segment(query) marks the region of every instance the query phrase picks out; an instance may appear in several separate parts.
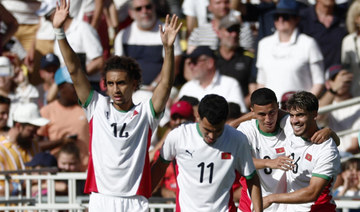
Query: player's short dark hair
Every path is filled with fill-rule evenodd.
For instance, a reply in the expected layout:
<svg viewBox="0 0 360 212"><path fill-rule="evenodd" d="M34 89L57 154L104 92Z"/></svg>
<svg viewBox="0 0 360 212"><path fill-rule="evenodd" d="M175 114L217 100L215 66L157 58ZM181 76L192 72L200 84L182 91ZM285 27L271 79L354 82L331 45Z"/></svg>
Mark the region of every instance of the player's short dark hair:
<svg viewBox="0 0 360 212"><path fill-rule="evenodd" d="M309 92L305 91L301 91L293 94L289 99L286 104L287 110L296 109L302 109L309 112L317 112L319 107L319 103L317 97L313 94Z"/></svg>
<svg viewBox="0 0 360 212"><path fill-rule="evenodd" d="M228 104L224 97L214 94L209 94L202 98L202 99L199 104L198 111L201 120L205 117L206 117L210 124L214 125L218 124L227 119L229 108L228 109Z"/></svg>
<svg viewBox="0 0 360 212"><path fill-rule="evenodd" d="M103 75L106 83L106 75L108 71L115 71L113 70L123 71L127 73L128 77L132 80L137 80L138 82L138 87L135 89L138 90L142 80L141 70L139 64L132 58L124 56L113 56L107 60L105 64Z"/></svg>
<svg viewBox="0 0 360 212"><path fill-rule="evenodd" d="M178 100L181 101L185 101L189 103L193 106L195 106L199 104L199 100L197 98L189 96L183 95L185 96L183 96Z"/></svg>
<svg viewBox="0 0 360 212"><path fill-rule="evenodd" d="M5 104L10 105L11 101L10 98L0 95L0 104Z"/></svg>
<svg viewBox="0 0 360 212"><path fill-rule="evenodd" d="M69 155L74 155L76 159L80 161L80 151L78 147L75 143L76 142L68 142L61 146L60 150L59 151L59 156L61 153L65 153Z"/></svg>
<svg viewBox="0 0 360 212"><path fill-rule="evenodd" d="M251 107L252 107L256 104L257 105L267 105L273 103L277 103L277 99L275 94L271 89L265 88L259 88L252 93L250 99L251 103Z"/></svg>

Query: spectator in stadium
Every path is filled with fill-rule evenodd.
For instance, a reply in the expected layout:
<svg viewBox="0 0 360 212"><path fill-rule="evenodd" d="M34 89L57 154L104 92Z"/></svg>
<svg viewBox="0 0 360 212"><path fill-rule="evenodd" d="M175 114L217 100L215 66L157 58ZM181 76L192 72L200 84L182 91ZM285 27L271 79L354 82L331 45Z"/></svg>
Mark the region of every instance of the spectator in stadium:
<svg viewBox="0 0 360 212"><path fill-rule="evenodd" d="M288 100L295 92L296 91L290 91L288 92L287 92L282 95L280 104L281 106L280 108L285 111L287 110L286 105L286 104Z"/></svg>
<svg viewBox="0 0 360 212"><path fill-rule="evenodd" d="M103 68L104 62L103 55L103 50L100 42L99 37L95 29L89 24L81 20L76 19L69 16L66 20L64 24L64 29L69 43L81 59L82 68L87 74L87 76L93 88L98 91L100 90L100 86L101 74ZM56 4L52 2L48 7L45 13L49 20L53 22L55 11ZM54 53L59 57L61 66L62 68L66 65L58 44L55 40Z"/></svg>
<svg viewBox="0 0 360 212"><path fill-rule="evenodd" d="M245 50L239 46L239 42L238 38L240 26L239 20L231 16L227 16L220 20L219 29L217 33L220 41L220 45L216 52L216 66L220 73L221 74L229 76L235 78L238 82L241 87L245 100L246 106L249 107L250 105L250 95L256 88L256 80L253 76L251 72L252 65L254 54L251 52Z"/></svg>
<svg viewBox="0 0 360 212"><path fill-rule="evenodd" d="M200 119L199 123L191 123L182 125L169 133L160 151L160 157L152 167L152 189L156 187L163 176L170 161L175 159L178 167L177 181L178 185L177 207L184 211L192 211L201 210L208 211L235 210L235 206L231 194L231 189L236 176L235 172L236 170L247 178L250 193L252 198L255 211L262 211L262 203L261 192L258 175L253 164L246 136L225 124L228 113L228 105L224 97L219 96L215 94L209 94L202 99L199 105L199 111Z"/></svg>
<svg viewBox="0 0 360 212"><path fill-rule="evenodd" d="M226 124L230 123L234 120L238 118L242 115L240 106L238 104L230 102L229 104L228 102L229 107L229 111L228 116L226 122Z"/></svg>
<svg viewBox="0 0 360 212"><path fill-rule="evenodd" d="M294 0L280 0L276 7L274 14L274 23L277 31L272 35L264 38L259 42L256 67L258 68L257 81L259 87L266 87L272 89L275 93L279 100L285 92L303 90L309 91L319 97L324 86L324 81L323 58L315 40L307 35L300 33L297 27L299 22L298 9L298 3Z"/></svg>
<svg viewBox="0 0 360 212"><path fill-rule="evenodd" d="M199 46L188 56L191 62L189 66L193 76L193 79L184 84L180 90L178 97L180 98L185 95L197 98L199 100L203 98L207 94L217 94L225 97L228 102L233 102L239 104L242 112L246 112L247 108L245 104L243 95L239 84L234 78L220 74L216 67L216 62L214 53L209 47L205 46Z"/></svg>
<svg viewBox="0 0 360 212"><path fill-rule="evenodd" d="M112 211L125 209L129 211L148 211L148 203L147 199L151 194L149 172L148 145L149 139L160 121L168 99L174 79L174 41L182 25L178 23L178 18L175 14L172 18L166 16L165 26L159 29L165 52L165 57L161 75L161 79L154 91L150 100L134 105L132 95L139 87L141 83L141 70L136 62L132 58L115 56L107 61L104 71L105 83L109 97L105 97L91 88L90 84L81 68L81 64L78 58L67 41L63 28L68 16L69 6L65 0L61 0L61 5L57 6L53 21L53 25L60 48L65 60L79 100L84 109L91 128L92 135L89 146L90 154L85 192L90 193L89 211ZM146 5L142 5L139 9L145 9Z"/></svg>
<svg viewBox="0 0 360 212"><path fill-rule="evenodd" d="M316 144L310 143L310 139L319 129L316 122L318 107L318 99L311 92L302 91L294 94L287 102L287 108L291 116L286 120L283 129L287 139L285 150L293 161L293 169L287 172L287 193L275 194L271 194L263 199L265 209L274 203L282 203L287 204L286 206L288 211L308 211L312 210L335 211L336 206L332 198L331 191L335 179L340 169L340 157L335 142L331 138L320 144Z"/></svg>
<svg viewBox="0 0 360 212"><path fill-rule="evenodd" d="M357 198L360 197L360 159L355 157L347 160L344 165L344 169L341 174L341 178L343 179L343 184L339 187L338 187L334 193L336 197L353 197Z"/></svg>
<svg viewBox="0 0 360 212"><path fill-rule="evenodd" d="M25 166L34 170L39 169L46 168L50 168L57 167L57 162L55 157L49 153L45 152L40 152L36 154L35 154L31 161L25 163ZM33 197L38 195L39 190L38 180L33 180L32 183L31 189L31 193ZM47 181L42 179L41 184L41 194L43 195L47 195ZM41 172L37 174L42 174Z"/></svg>
<svg viewBox="0 0 360 212"><path fill-rule="evenodd" d="M0 95L0 142L4 140L8 137L9 127L7 124L8 119L9 117L9 113L11 100L8 98Z"/></svg>
<svg viewBox="0 0 360 212"><path fill-rule="evenodd" d="M337 104L352 98L351 90L351 86L353 82L354 75L342 67L343 66L338 64L330 67L327 71L327 80L326 84L327 90L325 94L321 97L320 102L320 106L324 106L332 104ZM319 120L323 121L325 125L330 127L336 132L352 129L360 129L360 104L356 104L351 106L335 110L332 111L319 117ZM358 141L357 133L348 133L345 135L341 136L341 142L338 148L342 156L348 155L348 153L355 154L360 152Z"/></svg>
<svg viewBox="0 0 360 212"><path fill-rule="evenodd" d="M80 156L81 160L81 170L85 172L88 161L89 125L86 119L86 114L78 103L78 101L73 83L66 67L64 67L57 70L55 74L54 81L58 88L58 98L41 109L40 112L42 116L50 120L49 124L43 127L38 130L38 135L43 136L48 140L41 142L42 149L50 150L53 155L57 156L61 145L63 144L65 138L73 137L76 138L76 145L81 152Z"/></svg>
<svg viewBox="0 0 360 212"><path fill-rule="evenodd" d="M199 1L195 1L187 0L183 2L183 10L185 15L187 15L187 20L191 19L194 20L194 14L199 24L197 28L193 28L192 22L187 23L190 31L188 39L187 53L191 53L197 46L210 46L211 49L216 50L219 45L218 38L217 34L219 25L221 19L228 15L241 21L240 12L230 9L230 0L219 0ZM248 50L253 50L254 39L250 27L248 23L243 23L240 30L239 35L239 40L240 46ZM198 14L194 13L197 10L200 12Z"/></svg>
<svg viewBox="0 0 360 212"><path fill-rule="evenodd" d="M299 27L301 32L305 34L314 38L319 46L324 59L324 70L328 69L331 65L336 64L340 64L341 60L341 50L342 40L347 33L345 26L345 19L346 9L340 7L336 5L335 0L316 0L315 5L310 6L306 9L302 10L300 14L300 20Z"/></svg>
<svg viewBox="0 0 360 212"><path fill-rule="evenodd" d="M25 163L31 161L35 154L41 152L36 137L36 130L41 126L45 125L50 121L40 116L37 105L34 103L23 103L16 108L13 114L13 120L14 124L10 129L8 133L7 139L0 142L0 168L4 170L25 170ZM10 186L11 192L10 190L11 195L17 195L19 192L21 182L16 181L12 181ZM4 188L2 182L0 184L0 194L4 193Z"/></svg>
<svg viewBox="0 0 360 212"><path fill-rule="evenodd" d="M38 85L36 87L39 93L39 99L38 104L39 108L41 108L46 105L57 97L57 87L54 81L54 77L55 73L60 66L60 62L58 58L55 54L49 53L42 57L40 61L40 67L39 74L43 82Z"/></svg>
<svg viewBox="0 0 360 212"><path fill-rule="evenodd" d="M348 70L350 72L354 74L354 79L352 84L351 91L352 95L356 97L360 95L360 1L353 1L347 13L346 24L349 35L345 36L342 42L341 53L341 62Z"/></svg>
<svg viewBox="0 0 360 212"><path fill-rule="evenodd" d="M18 28L19 25L17 21L13 15L0 3L0 20L6 27L6 29L3 29L3 27L1 27L0 36L0 57L2 54L2 50L3 48L8 42L11 38L16 32Z"/></svg>
<svg viewBox="0 0 360 212"><path fill-rule="evenodd" d="M155 5L153 0L131 0L129 6L129 13L134 22L129 26L119 32L116 37L114 43L114 54L120 56L127 56L133 58L139 63L142 73L143 85L150 86L149 89L153 90L160 80L160 73L163 62L164 55L164 51L160 37L159 26L164 24L158 19L155 10ZM174 46L175 56L175 75L179 74L179 70L181 58L181 49L179 41L179 38L176 38Z"/></svg>
<svg viewBox="0 0 360 212"><path fill-rule="evenodd" d="M60 172L79 172L83 171L81 169L82 163L80 155L80 151L76 143L76 140L70 140L64 142L59 151L59 153L57 159L57 166ZM67 194L68 190L68 188L67 181L57 181L55 185L56 191L57 193L62 194ZM76 191L77 195L83 195L84 193L85 181L83 180L77 180L76 183Z"/></svg>

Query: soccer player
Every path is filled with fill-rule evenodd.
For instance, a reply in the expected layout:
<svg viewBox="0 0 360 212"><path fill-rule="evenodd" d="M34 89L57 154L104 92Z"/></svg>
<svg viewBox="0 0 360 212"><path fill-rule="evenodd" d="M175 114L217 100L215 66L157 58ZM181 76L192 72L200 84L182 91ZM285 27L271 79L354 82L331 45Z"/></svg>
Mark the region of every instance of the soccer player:
<svg viewBox="0 0 360 212"><path fill-rule="evenodd" d="M261 184L262 191L262 195L266 196L273 193L281 193L286 192L286 176L285 171L288 171L291 167L292 159L285 156L285 133L279 126L278 119L280 119L279 111L279 107L275 93L271 90L267 88L260 88L253 92L250 99L251 105L251 109L254 119L242 122L237 129L246 135L248 139L251 148L254 164L258 172ZM241 186L242 184L241 196L239 204L239 209L246 212L251 211L251 201L247 189L247 182L241 177ZM275 211L280 210L278 204L274 204L265 211Z"/></svg>
<svg viewBox="0 0 360 212"><path fill-rule="evenodd" d="M159 26L160 34L165 52L165 57L161 72L161 79L150 100L134 105L132 98L133 92L138 89L141 82L141 71L137 63L131 58L114 56L107 61L104 69L105 83L109 97L105 97L92 89L89 82L81 68L80 60L67 42L63 27L69 12L69 4L62 0L59 6L57 4L53 25L58 43L74 85L78 97L86 113L90 126L90 141L89 146L90 154L85 192L90 194L89 211L148 211L148 203L147 199L151 194L150 165L149 167L148 149L152 133L157 126L163 113L174 79L174 49L173 44L182 24L178 24L178 17L174 15L171 19L167 15L164 26Z"/></svg>
<svg viewBox="0 0 360 212"><path fill-rule="evenodd" d="M260 88L253 92L251 96L251 110L253 114L253 119L243 122L239 125L238 130L244 133L248 138L252 153L254 164L258 172L261 184L262 191L262 195L266 196L273 193L282 193L286 192L286 176L285 171L291 170L294 165L292 163L293 160L285 155L286 135L282 128L280 128L280 121L288 117L283 111L279 110L279 107L275 93L271 90L267 88ZM242 178L241 180L242 190L239 206L240 210L246 212L251 211L251 201L247 189L246 181ZM318 143L326 141L320 137L329 138L330 135L336 137L331 130L326 128L316 133L311 139L314 143ZM282 211L281 206L277 204L273 204L264 211ZM292 129L287 129L291 132L292 132Z"/></svg>
<svg viewBox="0 0 360 212"><path fill-rule="evenodd" d="M264 198L264 209L273 203L286 203L287 211L335 211L336 206L330 193L334 182L337 175L340 170L340 157L335 143L332 138L320 144L314 144L310 142L311 137L320 129L317 126L316 120L318 108L318 99L312 94L303 90L294 94L287 102L287 108L291 117L287 119L284 125L284 131L287 137L286 148L286 154L291 156L294 165L292 170L287 172L287 189L288 193L272 194Z"/></svg>
<svg viewBox="0 0 360 212"><path fill-rule="evenodd" d="M151 170L152 176L152 188L156 187L169 163L175 158L178 172L177 174L178 192L176 206L178 211L236 211L232 196L232 187L237 171L245 177L249 188L255 211L262 211L262 202L261 191L257 174L253 164L247 139L245 135L233 128L225 124L228 113L228 104L224 98L214 94L210 94L205 96L201 101L198 108L200 119L198 123L184 124L175 129L169 133L160 152L160 158L156 161Z"/></svg>

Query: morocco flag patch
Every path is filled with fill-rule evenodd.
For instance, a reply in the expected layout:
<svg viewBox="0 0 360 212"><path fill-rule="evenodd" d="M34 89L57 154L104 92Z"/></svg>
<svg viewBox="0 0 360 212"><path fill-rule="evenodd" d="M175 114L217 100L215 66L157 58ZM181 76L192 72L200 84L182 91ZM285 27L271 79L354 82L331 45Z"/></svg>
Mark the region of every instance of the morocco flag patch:
<svg viewBox="0 0 360 212"><path fill-rule="evenodd" d="M281 148L276 148L276 154L280 154L285 152L285 151L284 147L279 147Z"/></svg>
<svg viewBox="0 0 360 212"><path fill-rule="evenodd" d="M311 156L308 152L305 157L305 159L311 162L312 158L312 154Z"/></svg>
<svg viewBox="0 0 360 212"><path fill-rule="evenodd" d="M225 160L230 159L231 159L231 153L227 152L222 152L221 157L221 159Z"/></svg>

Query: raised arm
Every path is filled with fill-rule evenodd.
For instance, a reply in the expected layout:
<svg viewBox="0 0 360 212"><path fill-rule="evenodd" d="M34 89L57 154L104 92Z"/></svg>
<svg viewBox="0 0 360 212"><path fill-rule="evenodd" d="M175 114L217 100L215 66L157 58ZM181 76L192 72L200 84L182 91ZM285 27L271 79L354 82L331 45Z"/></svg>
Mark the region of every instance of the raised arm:
<svg viewBox="0 0 360 212"><path fill-rule="evenodd" d="M70 4L70 0L69 0L67 4L66 0L61 0L60 5L57 3L55 15L53 21L53 25L57 41L59 46L66 65L72 80L78 97L81 103L85 103L91 91L91 87L89 82L84 71L82 70L80 60L67 41L63 28L64 23L68 17Z"/></svg>
<svg viewBox="0 0 360 212"><path fill-rule="evenodd" d="M177 35L183 23L178 24L178 18L175 14L169 21L169 15L166 15L165 27L159 26L160 30L160 33L165 53L164 61L161 72L161 77L160 81L158 85L153 92L152 101L156 114L161 113L164 109L170 93L174 80L174 42Z"/></svg>

